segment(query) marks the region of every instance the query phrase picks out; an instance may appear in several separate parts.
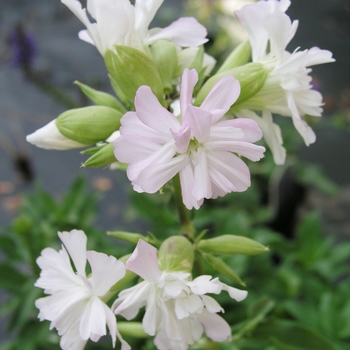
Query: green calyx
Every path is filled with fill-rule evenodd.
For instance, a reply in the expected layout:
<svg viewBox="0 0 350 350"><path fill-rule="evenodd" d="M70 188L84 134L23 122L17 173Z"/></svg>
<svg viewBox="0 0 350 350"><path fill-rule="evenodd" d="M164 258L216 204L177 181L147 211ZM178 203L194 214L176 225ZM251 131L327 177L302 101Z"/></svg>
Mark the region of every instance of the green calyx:
<svg viewBox="0 0 350 350"><path fill-rule="evenodd" d="M115 45L115 51L109 50L108 49L104 57L106 66L111 76L121 92L124 98L131 102L133 102L138 88L143 85L149 86L162 105L165 104L163 97L163 86L162 81L155 63L148 55L137 49L131 47L120 45Z"/></svg>
<svg viewBox="0 0 350 350"><path fill-rule="evenodd" d="M90 145L105 140L115 131L119 129L120 125L120 120L123 114L115 109L110 107L102 106L91 106L69 110L61 114L55 121L57 127L61 134L70 139L83 144Z"/></svg>
<svg viewBox="0 0 350 350"><path fill-rule="evenodd" d="M172 236L164 241L161 246L158 252L158 257L159 265L161 270L172 271L180 271L191 272L193 264L194 258L194 254L193 247L189 240L182 236Z"/></svg>

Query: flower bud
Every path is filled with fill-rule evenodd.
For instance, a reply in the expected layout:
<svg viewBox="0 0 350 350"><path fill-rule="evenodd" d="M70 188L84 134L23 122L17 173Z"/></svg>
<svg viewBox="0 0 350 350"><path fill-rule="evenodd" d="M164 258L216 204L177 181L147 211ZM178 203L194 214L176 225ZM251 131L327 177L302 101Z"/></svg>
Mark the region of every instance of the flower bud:
<svg viewBox="0 0 350 350"><path fill-rule="evenodd" d="M78 81L75 81L75 83L81 90L95 105L104 106L110 107L115 109L124 114L126 113L126 112L125 108L121 105L117 99L108 93L96 90Z"/></svg>
<svg viewBox="0 0 350 350"><path fill-rule="evenodd" d="M254 255L261 254L269 250L268 248L257 242L253 240L246 237L233 235L223 235L218 237L208 239L204 239L198 242L197 246L199 250L205 253L208 253L224 255L240 254L247 255Z"/></svg>
<svg viewBox="0 0 350 350"><path fill-rule="evenodd" d="M114 149L113 145L109 143L100 147L98 147L96 152L95 152L83 163L83 167L93 167L95 168L109 165L117 161L114 155ZM88 152L83 151L82 154L87 154Z"/></svg>
<svg viewBox="0 0 350 350"><path fill-rule="evenodd" d="M118 239L132 243L136 245L138 243L139 239L141 239L147 242L148 242L148 237L146 237L142 235L137 233L133 233L122 231L112 231L107 232L107 236L108 235Z"/></svg>
<svg viewBox="0 0 350 350"><path fill-rule="evenodd" d="M231 75L236 78L239 82L241 87L241 92L239 97L234 105L236 107L240 103L246 100L254 95L261 89L265 82L268 72L265 70L263 65L259 63L248 63L248 64L228 70L229 71L222 72L211 77L203 86L199 92L197 96L195 101L195 105L199 106L204 100L211 90L217 81L224 76Z"/></svg>
<svg viewBox="0 0 350 350"><path fill-rule="evenodd" d="M172 92L172 82L176 75L178 66L177 53L175 45L171 42L167 40L159 40L150 47L151 51L154 62L157 68L163 85L164 91L168 92Z"/></svg>
<svg viewBox="0 0 350 350"><path fill-rule="evenodd" d="M69 150L69 149L86 147L87 145L83 143L77 142L70 139L61 134L56 125L56 121L54 120L49 123L43 127L37 130L33 133L27 136L26 139L28 142L38 147L50 150Z"/></svg>
<svg viewBox="0 0 350 350"><path fill-rule="evenodd" d="M243 286L245 286L245 284L237 274L222 260L221 259L210 254L204 254L205 259L214 269L233 281L238 283Z"/></svg>
<svg viewBox="0 0 350 350"><path fill-rule="evenodd" d="M161 270L172 271L185 271L190 272L192 269L194 259L194 255L193 248L191 244L185 237L181 236L172 236L165 240L162 244L158 252L158 256L159 266Z"/></svg>
<svg viewBox="0 0 350 350"><path fill-rule="evenodd" d="M251 47L249 41L245 41L240 44L231 52L217 72L217 74L220 73L225 72L233 68L235 68L246 64L248 61L251 55Z"/></svg>
<svg viewBox="0 0 350 350"><path fill-rule="evenodd" d="M69 110L61 114L56 120L56 125L60 133L66 137L77 142L87 145L90 145L100 141L106 140L113 132L119 129L120 125L120 118L122 117L122 113L113 108L104 106L91 106Z"/></svg>
<svg viewBox="0 0 350 350"><path fill-rule="evenodd" d="M131 47L119 45L115 45L115 52L108 49L104 57L106 66L112 77L118 85L124 95L129 101L133 102L138 88L143 85L149 86L160 102L164 105L163 94L163 85L157 69L152 59L144 53L137 49Z"/></svg>

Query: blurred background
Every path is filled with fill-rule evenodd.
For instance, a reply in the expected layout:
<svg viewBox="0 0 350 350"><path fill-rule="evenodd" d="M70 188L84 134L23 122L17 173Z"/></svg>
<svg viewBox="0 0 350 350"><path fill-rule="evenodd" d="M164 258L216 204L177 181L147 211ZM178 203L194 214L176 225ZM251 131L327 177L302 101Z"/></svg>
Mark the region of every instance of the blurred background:
<svg viewBox="0 0 350 350"><path fill-rule="evenodd" d="M77 80L100 90L111 91L103 60L95 47L79 40L77 34L84 26L59 0L0 0L0 188L0 231L12 223L23 203L24 195L42 189L58 201L62 200L63 195L79 175L84 177L87 190L98 194L98 214L94 223L103 230L120 229L131 230L146 224L135 220L136 216L128 207L130 185L123 172L106 169L86 169L79 167L85 159L77 150L59 152L40 149L26 143L25 136L48 123L67 109L87 105L88 101L73 82ZM310 186L303 198L304 204L320 210L325 227L339 237L350 238L350 24L350 0L293 0L288 13L292 19L299 19L299 28L295 37L289 46L291 51L298 47L305 49L315 46L332 51L337 62L313 68L314 85L324 96L324 114L321 121L313 126L317 135L317 142L309 147L302 146L301 138L296 151L303 161L314 164L341 189L331 196ZM208 44L208 51L214 53L222 52L222 60L243 37L244 33L233 17L233 11L252 1L244 0L166 0L158 13L153 25L163 27L181 15L194 15L209 29L209 38L216 39ZM8 336L3 333L5 325L1 320L0 335L1 341ZM288 165L279 170L281 176L288 173ZM7 297L2 294L0 302Z"/></svg>

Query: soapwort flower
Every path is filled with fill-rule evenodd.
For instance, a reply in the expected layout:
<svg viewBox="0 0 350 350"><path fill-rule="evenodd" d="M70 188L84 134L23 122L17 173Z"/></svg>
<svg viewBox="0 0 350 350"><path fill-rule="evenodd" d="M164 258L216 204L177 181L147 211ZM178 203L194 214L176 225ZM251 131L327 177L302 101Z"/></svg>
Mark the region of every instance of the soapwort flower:
<svg viewBox="0 0 350 350"><path fill-rule="evenodd" d="M84 232L79 230L73 230L69 232L59 232L58 235L62 242L62 249L57 252L51 248L44 249L37 261L41 271L40 278L36 281L35 286L44 289L44 293L51 295L36 300L35 305L40 311L38 316L41 320L47 320L51 322L50 329L56 328L61 338L60 345L62 349L77 350L83 349L88 339L97 342L101 336L106 335L106 324L110 332L114 347L117 337L121 341L123 350L130 349L129 345L123 340L118 331L114 314L104 301L111 287L125 275L125 265L114 257L94 251L86 251L87 238ZM87 260L90 264L91 270L91 275L87 276L85 270ZM72 260L75 270L73 270L70 259Z"/></svg>
<svg viewBox="0 0 350 350"><path fill-rule="evenodd" d="M308 115L318 117L322 114L322 94L312 88L310 72L311 66L335 61L331 52L314 47L308 50L299 51L298 49L291 53L285 49L295 34L298 26L298 20L292 21L285 12L291 4L291 0L268 0L245 6L240 10L235 12L238 19L248 33L251 46L253 62L261 62L269 73L262 89L250 99L243 103L239 108L244 111L236 115L244 117L248 114L252 117L251 111L261 111L266 113L260 118L255 112L254 118L262 129L266 141L273 153L275 162L283 165L285 158L285 151L282 145L281 133L278 125L273 123L271 113L278 114L291 117L295 128L302 137L307 146L315 142L316 138L315 134L302 117Z"/></svg>
<svg viewBox="0 0 350 350"><path fill-rule="evenodd" d="M143 50L144 45L148 45L158 40L165 39L172 41L175 45L186 47L193 47L201 45L207 41L205 38L207 34L205 27L198 23L193 17L181 18L175 21L167 27L162 29L158 28L147 30L163 0L136 0L134 7L129 0L87 0L87 9L83 9L79 0L61 0L78 18L85 25L86 29L79 32L79 38L95 46L103 56L108 49L112 49L115 44L121 45L130 46ZM97 22L91 23L86 12Z"/></svg>
<svg viewBox="0 0 350 350"><path fill-rule="evenodd" d="M155 337L154 342L158 349L163 350L174 349L185 350L202 336L203 332L211 339L217 342L222 342L231 339L231 329L225 320L216 313L224 311L221 307L208 293L217 294L224 290L228 292L231 298L241 302L246 298L247 292L231 287L208 275L204 275L191 280L191 274L186 271L160 271L156 248L140 239L133 253L126 263L126 268L140 276L144 281L131 288L122 291L113 305L114 312L123 316L129 320L134 318L142 307L147 307L142 322L145 333Z"/></svg>
<svg viewBox="0 0 350 350"><path fill-rule="evenodd" d="M225 76L217 82L199 108L192 105L192 94L199 77L196 71L185 69L182 78L180 93L180 105L181 113L180 120L161 105L148 86L141 86L136 93L135 102L136 111L127 113L122 117L120 130L121 136L114 143L116 158L123 163L128 163L127 175L132 184L135 191L141 192L154 193L178 173L180 177L183 201L188 209L194 208L198 209L203 202L204 198L216 198L234 191L238 192L245 191L250 185L250 173L248 167L236 154L241 155L253 161L257 161L262 158L266 148L252 144L262 137L261 130L253 120L245 119L220 120L239 96L240 90L239 82L231 76Z"/></svg>

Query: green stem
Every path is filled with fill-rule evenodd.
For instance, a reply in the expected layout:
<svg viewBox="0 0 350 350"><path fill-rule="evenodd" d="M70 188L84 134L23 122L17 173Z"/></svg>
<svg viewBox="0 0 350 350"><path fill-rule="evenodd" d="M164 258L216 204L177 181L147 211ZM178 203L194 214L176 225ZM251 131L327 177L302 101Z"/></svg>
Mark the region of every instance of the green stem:
<svg viewBox="0 0 350 350"><path fill-rule="evenodd" d="M179 174L177 174L173 179L174 193L174 197L179 217L180 225L180 234L186 236L191 239L193 240L194 239L195 231L189 216L189 212L183 203L182 198L180 180Z"/></svg>

